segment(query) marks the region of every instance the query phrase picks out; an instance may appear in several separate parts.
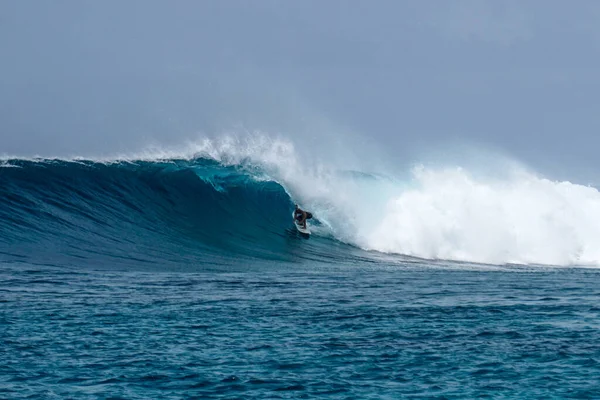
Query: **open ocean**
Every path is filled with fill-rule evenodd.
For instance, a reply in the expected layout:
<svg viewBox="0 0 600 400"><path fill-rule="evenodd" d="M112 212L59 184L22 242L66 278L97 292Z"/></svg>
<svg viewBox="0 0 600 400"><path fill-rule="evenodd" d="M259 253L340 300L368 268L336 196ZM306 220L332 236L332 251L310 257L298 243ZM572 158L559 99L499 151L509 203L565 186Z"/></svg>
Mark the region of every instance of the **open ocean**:
<svg viewBox="0 0 600 400"><path fill-rule="evenodd" d="M140 159L124 161L4 159L0 173L0 398L88 399L277 398L386 399L409 398L455 399L476 398L511 399L600 399L600 291L595 227L589 217L600 203L597 189L533 179L507 185L455 178L461 171L441 176L448 186L476 187L468 196L472 202L498 195L507 210L488 200L476 207L447 192L431 192L433 172L410 186L354 171L313 181L309 195L306 181L272 168L273 164L198 155L193 158ZM296 201L314 213L313 235L308 239L296 233L290 216ZM549 200L538 207L514 199L532 199L531 193L547 191ZM449 206L443 211L431 198L441 198ZM467 207L468 215L455 211Z"/></svg>

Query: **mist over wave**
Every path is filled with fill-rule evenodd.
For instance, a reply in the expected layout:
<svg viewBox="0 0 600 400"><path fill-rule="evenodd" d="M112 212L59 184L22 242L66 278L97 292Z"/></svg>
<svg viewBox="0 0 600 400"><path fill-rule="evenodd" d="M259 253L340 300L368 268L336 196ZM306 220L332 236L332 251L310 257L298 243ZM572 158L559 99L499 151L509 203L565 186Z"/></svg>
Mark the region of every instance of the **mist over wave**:
<svg viewBox="0 0 600 400"><path fill-rule="evenodd" d="M70 259L128 260L132 262L161 263L198 262L219 264L230 258L289 260L308 259L342 262L352 248L417 257L496 264L513 263L563 265L600 265L600 251L595 245L600 239L600 227L595 223L600 215L600 193L595 188L541 178L519 167L513 167L496 176L480 173L475 167L443 166L416 166L402 175L384 170L373 171L360 167L350 168L347 155L318 156L288 139L259 135L206 139L177 148L154 148L141 153L100 159L44 160L3 159L1 171L3 205L0 215L1 253L8 257L27 258L32 252L48 254L57 252ZM309 240L299 240L291 226L290 213L294 202L311 211L317 219L313 223L314 236ZM355 257L371 257L352 250Z"/></svg>

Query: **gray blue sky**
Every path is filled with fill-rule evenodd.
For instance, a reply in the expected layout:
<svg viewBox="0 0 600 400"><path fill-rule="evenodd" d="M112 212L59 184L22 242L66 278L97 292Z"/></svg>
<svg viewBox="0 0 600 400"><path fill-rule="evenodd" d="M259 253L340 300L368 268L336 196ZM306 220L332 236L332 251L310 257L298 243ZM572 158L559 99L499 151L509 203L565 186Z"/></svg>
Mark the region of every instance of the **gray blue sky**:
<svg viewBox="0 0 600 400"><path fill-rule="evenodd" d="M198 136L198 132L216 133L239 126L298 137L349 133L358 134L382 145L397 157L410 158L427 148L461 144L495 148L553 176L593 179L600 166L598 154L600 117L600 2L589 0L567 1L457 0L297 1L261 0L253 1L57 0L53 1L0 0L0 154L35 155L88 155L137 150L154 140L170 146Z"/></svg>

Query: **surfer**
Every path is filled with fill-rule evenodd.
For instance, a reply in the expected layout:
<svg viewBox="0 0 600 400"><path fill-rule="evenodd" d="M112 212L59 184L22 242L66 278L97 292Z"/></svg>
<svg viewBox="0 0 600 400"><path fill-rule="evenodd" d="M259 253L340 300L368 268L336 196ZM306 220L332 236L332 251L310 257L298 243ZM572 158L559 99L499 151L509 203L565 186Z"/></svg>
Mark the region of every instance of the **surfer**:
<svg viewBox="0 0 600 400"><path fill-rule="evenodd" d="M312 214L301 209L300 209L298 205L296 203L295 208L294 217L297 222L298 220L298 224L302 226L302 227L306 229L306 220L312 218Z"/></svg>

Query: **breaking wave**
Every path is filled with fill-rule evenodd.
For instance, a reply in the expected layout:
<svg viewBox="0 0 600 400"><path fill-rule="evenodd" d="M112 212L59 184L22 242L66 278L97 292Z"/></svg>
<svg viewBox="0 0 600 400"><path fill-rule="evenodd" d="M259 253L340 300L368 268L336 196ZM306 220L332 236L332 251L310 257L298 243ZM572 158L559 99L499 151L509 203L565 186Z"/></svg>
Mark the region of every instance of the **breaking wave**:
<svg viewBox="0 0 600 400"><path fill-rule="evenodd" d="M495 178L477 174L465 168L416 166L404 177L338 167L330 163L300 158L292 142L263 137L250 140L225 139L218 141L207 140L173 151L155 150L133 156L104 159L3 159L0 170L0 256L6 260L35 261L74 265L84 262L94 265L113 264L184 265L226 265L233 260L319 261L323 262L378 261L385 254L432 259L498 264L600 265L600 194L597 189L567 182L555 182L517 168ZM308 240L297 235L289 218L295 202L315 214L312 237Z"/></svg>

